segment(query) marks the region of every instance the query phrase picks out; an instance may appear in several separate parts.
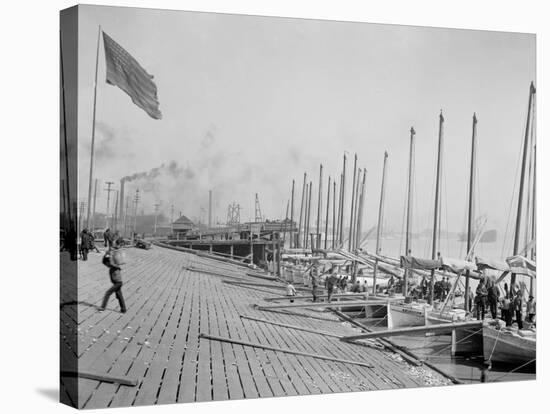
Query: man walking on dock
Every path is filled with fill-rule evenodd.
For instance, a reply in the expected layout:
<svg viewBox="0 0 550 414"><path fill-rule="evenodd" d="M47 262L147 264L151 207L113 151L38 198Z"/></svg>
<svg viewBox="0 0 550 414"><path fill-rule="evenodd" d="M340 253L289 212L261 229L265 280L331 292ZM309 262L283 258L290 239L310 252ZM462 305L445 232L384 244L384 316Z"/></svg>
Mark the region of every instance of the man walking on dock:
<svg viewBox="0 0 550 414"><path fill-rule="evenodd" d="M103 262L109 269L109 274L112 285L106 292L104 296L100 311L104 311L111 296L114 292L119 303L121 313L126 313L126 307L123 295L121 290L122 284L121 269L119 265L115 262L113 253L118 249L118 245L116 245L103 257Z"/></svg>
<svg viewBox="0 0 550 414"><path fill-rule="evenodd" d="M82 230L81 235L81 247L82 259L83 261L87 261L88 257L88 253L90 249L91 249L93 244L93 240L91 235L88 231L86 228Z"/></svg>

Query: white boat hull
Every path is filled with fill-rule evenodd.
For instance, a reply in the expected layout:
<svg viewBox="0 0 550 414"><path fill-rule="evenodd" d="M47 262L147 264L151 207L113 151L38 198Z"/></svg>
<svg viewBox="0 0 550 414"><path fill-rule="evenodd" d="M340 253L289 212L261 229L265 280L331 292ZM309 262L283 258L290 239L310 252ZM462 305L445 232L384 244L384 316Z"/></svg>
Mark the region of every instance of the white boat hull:
<svg viewBox="0 0 550 414"><path fill-rule="evenodd" d="M536 339L532 338L525 338L505 330L498 330L488 326L483 326L483 344L484 358L493 362L503 363L517 365L525 364L536 359Z"/></svg>

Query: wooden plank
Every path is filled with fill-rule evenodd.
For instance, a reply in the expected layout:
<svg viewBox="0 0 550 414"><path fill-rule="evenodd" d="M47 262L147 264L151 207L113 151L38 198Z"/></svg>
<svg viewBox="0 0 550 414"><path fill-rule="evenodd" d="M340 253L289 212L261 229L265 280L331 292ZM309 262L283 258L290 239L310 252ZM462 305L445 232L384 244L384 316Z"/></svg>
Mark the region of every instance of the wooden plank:
<svg viewBox="0 0 550 414"><path fill-rule="evenodd" d="M358 335L347 336L340 339L344 341L353 341L363 339L369 339L380 338L390 336L395 336L413 334L420 334L429 332L440 333L450 332L457 329L477 328L482 327L483 321L467 321L469 322L451 323L423 326L411 327L394 329L367 333Z"/></svg>
<svg viewBox="0 0 550 414"><path fill-rule="evenodd" d="M362 366L369 368L373 368L373 366L364 362L334 358L322 355L315 354L288 349L278 348L267 345L236 340L235 339L219 337L205 334L201 334L200 338L238 344L246 346L287 353L320 359Z"/></svg>

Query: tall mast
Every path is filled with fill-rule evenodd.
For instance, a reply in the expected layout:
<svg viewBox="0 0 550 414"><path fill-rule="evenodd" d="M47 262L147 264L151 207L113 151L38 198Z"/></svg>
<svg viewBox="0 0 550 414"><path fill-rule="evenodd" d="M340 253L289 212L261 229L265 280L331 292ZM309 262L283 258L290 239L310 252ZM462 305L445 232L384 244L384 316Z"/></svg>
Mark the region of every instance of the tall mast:
<svg viewBox="0 0 550 414"><path fill-rule="evenodd" d="M342 196L342 192L343 174L340 174L340 181L339 194L338 203L337 224L337 228L336 233L335 244L338 248L340 244L340 240L341 218L341 214Z"/></svg>
<svg viewBox="0 0 550 414"><path fill-rule="evenodd" d="M385 182L388 154L386 150L384 154L383 169L382 180L381 187L380 200L378 216L377 237L376 242L376 249L375 254L376 256L373 273L373 294L376 295L376 281L377 279L378 257L380 246L380 240L382 227L383 217L383 207L385 195Z"/></svg>
<svg viewBox="0 0 550 414"><path fill-rule="evenodd" d="M339 241L340 245L341 244L343 243L343 239L344 217L345 195L345 189L346 167L346 156L344 153L343 160L342 181L341 190L342 198L341 196L340 218Z"/></svg>
<svg viewBox="0 0 550 414"><path fill-rule="evenodd" d="M308 187L308 194L307 211L307 215L305 237L305 247L307 250L309 243L309 232L310 228L311 210L312 187L312 181L310 181ZM311 246L312 250L315 246Z"/></svg>
<svg viewBox="0 0 550 414"><path fill-rule="evenodd" d="M437 241L439 219L440 201L440 183L442 167L442 158L443 136L444 116L443 118L442 111L439 116L439 128L438 151L437 161L436 182L434 209L433 236L432 234L432 261L437 258ZM435 274L435 270L432 269L431 273L430 290L430 304L433 304L434 296Z"/></svg>
<svg viewBox="0 0 550 414"><path fill-rule="evenodd" d="M293 178L292 182L291 201L291 209L290 226L289 239L290 237L289 243L289 247L293 249L293 231L294 211L294 199L295 185L295 181Z"/></svg>
<svg viewBox="0 0 550 414"><path fill-rule="evenodd" d="M335 245L335 240L336 220L336 178L333 182L333 197L332 218L332 233L331 248L334 249Z"/></svg>
<svg viewBox="0 0 550 414"><path fill-rule="evenodd" d="M475 169L476 163L477 129L477 118L475 113L473 114L472 131L471 154L470 174L469 191L468 218L467 237L467 246L466 251L468 255L472 246L473 239L475 211L474 210ZM470 277L470 271L468 269L465 276L465 293L467 297L469 291ZM469 305L469 300L464 300L464 308L466 312L470 312ZM469 261L469 257L465 258Z"/></svg>
<svg viewBox="0 0 550 414"><path fill-rule="evenodd" d="M320 166L319 178L318 195L317 217L316 226L316 248L319 249L320 247L320 225L322 210L322 182L323 166L321 163Z"/></svg>
<svg viewBox="0 0 550 414"><path fill-rule="evenodd" d="M361 184L361 172L362 172L361 168L358 168L355 195L354 211L353 220L353 232L352 249L356 251L357 245L356 241L357 239L357 234L358 216L359 204Z"/></svg>
<svg viewBox="0 0 550 414"><path fill-rule="evenodd" d="M406 227L405 250L405 256L410 255L411 251L410 240L410 235L412 227L412 197L414 158L414 143L415 131L412 126L410 129L410 152L409 157L408 180L407 208L406 215ZM403 281L403 292L404 296L407 296L408 290L408 270L405 270Z"/></svg>
<svg viewBox="0 0 550 414"><path fill-rule="evenodd" d="M525 173L529 142L529 136L532 112L533 98L536 92L533 82L531 82L528 104L528 110L523 150L522 166L521 170L518 202L515 231L513 255L517 255L519 250L520 235L523 197L524 189ZM516 274L512 273L510 291L515 288Z"/></svg>
<svg viewBox="0 0 550 414"><path fill-rule="evenodd" d="M356 249L360 249L360 244L362 229L363 216L364 204L365 191L366 175L366 167L363 170L363 176L360 193L360 197L358 210L357 217L356 236L355 245Z"/></svg>
<svg viewBox="0 0 550 414"><path fill-rule="evenodd" d="M306 182L307 174L305 171L304 174L302 192L301 202L300 209L299 222L297 232L297 245L296 247L300 248L301 246L301 231L303 219L302 221L303 216L304 204L304 203L306 191Z"/></svg>
<svg viewBox="0 0 550 414"><path fill-rule="evenodd" d="M351 251L352 249L353 229L354 225L353 220L354 222L354 214L355 192L356 183L357 167L357 154L355 154L354 161L353 178L353 182L351 190L352 195L351 204L350 222L349 233L348 250Z"/></svg>
<svg viewBox="0 0 550 414"><path fill-rule="evenodd" d="M325 228L325 232L324 249L327 249L328 245L328 235L329 215L330 203L331 183L331 179L330 175L328 179L327 192L326 215Z"/></svg>
<svg viewBox="0 0 550 414"><path fill-rule="evenodd" d="M531 236L534 241L536 238L536 143L533 147L533 174L532 205L532 209ZM534 296L533 293L534 287L534 283L533 278L530 278L530 295ZM535 260L535 246L531 250L531 254L530 256L531 260Z"/></svg>

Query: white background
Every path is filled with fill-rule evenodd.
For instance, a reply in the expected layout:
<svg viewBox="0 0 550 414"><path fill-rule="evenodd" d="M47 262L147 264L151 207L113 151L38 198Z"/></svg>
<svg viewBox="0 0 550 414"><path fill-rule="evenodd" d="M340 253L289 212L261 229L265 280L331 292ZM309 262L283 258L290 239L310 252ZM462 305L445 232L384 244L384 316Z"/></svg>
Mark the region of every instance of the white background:
<svg viewBox="0 0 550 414"><path fill-rule="evenodd" d="M0 79L2 86L0 135L2 140L0 165L2 176L0 209L2 265L1 269L0 382L2 412L67 412L71 409L57 403L58 373L58 181L59 128L58 73L58 11L75 4L67 1L48 1L4 2L1 13L2 21ZM539 158L538 201L538 293L538 380L534 382L466 386L300 397L118 409L110 411L140 413L153 409L158 413L176 413L183 409L190 413L212 413L218 410L243 413L304 411L329 412L344 410L370 411L374 410L416 412L474 413L486 409L510 412L546 412L544 389L549 390L543 323L545 298L548 294L544 281L546 264L544 248L548 226L544 216L547 193L544 188L546 181L544 125L548 118L545 106L545 70L548 66L550 30L543 1L386 1L376 5L368 2L275 0L258 2L250 0L156 1L133 1L96 2L104 4L326 19L537 33L538 154Z"/></svg>

